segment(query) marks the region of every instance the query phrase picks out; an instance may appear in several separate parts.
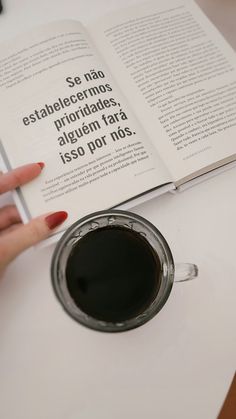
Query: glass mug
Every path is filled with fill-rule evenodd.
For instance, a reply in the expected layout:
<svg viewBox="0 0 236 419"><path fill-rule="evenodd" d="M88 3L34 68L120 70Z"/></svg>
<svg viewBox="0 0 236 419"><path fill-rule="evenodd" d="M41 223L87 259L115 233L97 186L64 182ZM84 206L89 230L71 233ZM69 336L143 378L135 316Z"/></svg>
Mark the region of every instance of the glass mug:
<svg viewBox="0 0 236 419"><path fill-rule="evenodd" d="M196 265L192 264L174 264L172 253L165 239L156 227L144 218L133 213L125 211L115 210L108 210L94 213L87 216L77 221L67 230L59 241L55 249L52 260L51 269L52 284L57 298L67 313L75 320L83 325L95 330L107 332L120 332L135 328L142 325L151 319L159 312L166 302L170 294L174 282L181 282L195 278L198 274L198 269ZM147 257L151 257L154 269L156 263L158 269L154 270L151 275L158 275L158 281L156 281L156 291L150 294L146 302L141 300L145 297L139 295L141 307L137 313L126 318L108 320L95 315L91 315L88 311L81 307L69 288L70 270L68 275L68 268L71 257L76 259L73 252L77 249L84 243L84 239L90 239L92 246L94 234L109 231L117 232L122 235L125 231L129 240L133 238L138 239L137 244L146 247ZM93 257L90 262L86 264L89 269L96 268L96 263L106 269L107 259L103 261L99 260L95 263ZM136 271L137 279L140 282L141 290L149 274L145 280L138 266L138 271ZM109 300L109 291L114 299L115 289L111 283L109 289L104 291ZM142 255L142 251L132 263L139 266ZM121 248L126 246L126 237L124 237L124 241L120 249L125 258L125 250ZM137 289L133 288L127 291L133 297ZM82 283L81 292L87 292L86 284ZM115 245L120 241L119 236L113 244ZM122 264L120 261L117 267L119 271ZM131 251L136 242L131 242ZM99 298L99 292L92 298ZM121 295L120 303L123 304ZM86 281L83 277L80 281ZM137 286L133 282L132 287ZM96 249L101 251L101 247ZM109 264L111 259L109 255ZM141 282L143 277L143 285Z"/></svg>

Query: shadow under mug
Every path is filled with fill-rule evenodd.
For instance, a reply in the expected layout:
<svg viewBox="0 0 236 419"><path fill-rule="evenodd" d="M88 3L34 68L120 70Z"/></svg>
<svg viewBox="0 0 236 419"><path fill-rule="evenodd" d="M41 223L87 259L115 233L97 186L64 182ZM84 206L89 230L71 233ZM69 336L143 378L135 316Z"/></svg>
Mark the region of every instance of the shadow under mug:
<svg viewBox="0 0 236 419"><path fill-rule="evenodd" d="M109 332L119 332L135 328L142 325L151 319L159 312L166 302L170 294L174 282L180 282L189 280L195 278L198 274L198 269L196 265L187 263L175 264L173 258L171 251L165 239L156 227L144 218L133 213L125 211L115 210L109 210L93 213L77 221L67 230L59 241L55 249L52 260L51 269L51 275L53 287L56 295L65 310L72 318L86 327L100 331ZM138 233L146 243L158 257L160 264L160 278L158 290L152 301L137 315L122 321L108 321L100 320L88 314L76 304L68 289L66 272L68 260L73 251L80 243L83 238L90 233L95 231L99 232L99 229L109 228L112 227L126 229L131 232Z"/></svg>

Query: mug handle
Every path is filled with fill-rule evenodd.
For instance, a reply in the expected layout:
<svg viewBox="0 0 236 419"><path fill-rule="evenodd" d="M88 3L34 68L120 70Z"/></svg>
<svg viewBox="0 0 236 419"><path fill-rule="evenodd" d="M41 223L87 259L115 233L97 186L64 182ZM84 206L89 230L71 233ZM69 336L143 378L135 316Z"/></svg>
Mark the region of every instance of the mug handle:
<svg viewBox="0 0 236 419"><path fill-rule="evenodd" d="M174 282L185 282L191 280L192 280L198 276L198 268L195 264L185 263L178 263L176 264L175 265L175 271Z"/></svg>

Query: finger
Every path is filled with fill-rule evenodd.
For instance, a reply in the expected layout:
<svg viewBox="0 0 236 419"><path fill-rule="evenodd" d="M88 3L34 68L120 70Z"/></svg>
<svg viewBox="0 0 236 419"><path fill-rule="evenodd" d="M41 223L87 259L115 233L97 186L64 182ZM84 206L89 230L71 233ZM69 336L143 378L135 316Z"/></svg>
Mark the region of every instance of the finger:
<svg viewBox="0 0 236 419"><path fill-rule="evenodd" d="M52 230L64 222L68 215L64 210L44 216L40 216L32 220L27 224L23 225L15 230L8 234L3 236L0 241L0 268L3 268L13 259L20 253L25 250L32 245L36 244L42 240L47 238Z"/></svg>
<svg viewBox="0 0 236 419"><path fill-rule="evenodd" d="M16 168L11 171L0 176L0 194L7 192L16 188L32 180L40 174L44 166L44 164L40 162L41 163L35 163L29 164Z"/></svg>
<svg viewBox="0 0 236 419"><path fill-rule="evenodd" d="M17 223L21 222L21 218L15 205L8 205L0 209L0 230L7 228L11 225Z"/></svg>
<svg viewBox="0 0 236 419"><path fill-rule="evenodd" d="M0 239L1 241L2 237L8 234L13 231L14 231L23 225L23 223L22 222L18 222L20 223L13 224L7 228L0 231Z"/></svg>

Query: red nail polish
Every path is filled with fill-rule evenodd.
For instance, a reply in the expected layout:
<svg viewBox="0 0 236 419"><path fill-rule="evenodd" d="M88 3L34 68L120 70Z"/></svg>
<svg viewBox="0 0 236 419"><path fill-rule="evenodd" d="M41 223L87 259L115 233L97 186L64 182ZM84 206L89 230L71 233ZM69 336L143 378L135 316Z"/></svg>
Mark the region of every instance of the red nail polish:
<svg viewBox="0 0 236 419"><path fill-rule="evenodd" d="M44 168L45 164L42 162L40 162L36 163L40 166L41 170Z"/></svg>
<svg viewBox="0 0 236 419"><path fill-rule="evenodd" d="M65 221L67 219L68 215L68 213L64 211L59 211L52 214L51 214L45 218L45 220L47 224L49 229L51 230L55 228Z"/></svg>

